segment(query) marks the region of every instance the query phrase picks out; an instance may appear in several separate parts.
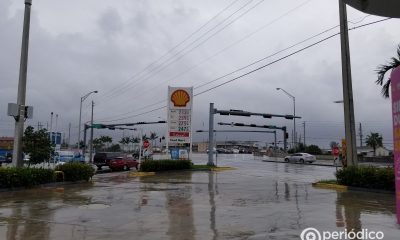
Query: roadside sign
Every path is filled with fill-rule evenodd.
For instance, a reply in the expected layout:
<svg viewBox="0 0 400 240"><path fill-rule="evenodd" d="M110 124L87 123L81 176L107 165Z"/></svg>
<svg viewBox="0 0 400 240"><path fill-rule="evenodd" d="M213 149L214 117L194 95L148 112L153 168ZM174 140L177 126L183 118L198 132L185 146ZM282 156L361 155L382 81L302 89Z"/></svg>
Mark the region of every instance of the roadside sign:
<svg viewBox="0 0 400 240"><path fill-rule="evenodd" d="M151 143L147 140L146 139L143 143L143 145L144 149L145 149L149 148L150 144Z"/></svg>
<svg viewBox="0 0 400 240"><path fill-rule="evenodd" d="M168 87L168 143L173 144L182 144L187 143L191 144L192 137L191 134L192 111L193 99L193 87L178 88L180 87Z"/></svg>
<svg viewBox="0 0 400 240"><path fill-rule="evenodd" d="M336 157L338 157L340 153L340 151L338 147L334 147L332 150L332 155Z"/></svg>

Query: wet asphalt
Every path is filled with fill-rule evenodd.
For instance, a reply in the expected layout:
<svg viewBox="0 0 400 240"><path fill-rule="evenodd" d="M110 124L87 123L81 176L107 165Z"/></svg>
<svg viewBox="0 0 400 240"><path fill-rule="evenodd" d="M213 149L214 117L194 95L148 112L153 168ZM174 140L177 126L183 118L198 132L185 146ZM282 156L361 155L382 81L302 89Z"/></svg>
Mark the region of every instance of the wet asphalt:
<svg viewBox="0 0 400 240"><path fill-rule="evenodd" d="M388 240L400 239L400 228L396 223L394 194L388 194L364 192L342 192L334 190L313 188L310 183L323 179L333 179L335 168L323 166L266 162L248 155L219 155L217 165L235 167L236 170L216 172L189 171L160 173L153 176L135 177L133 172L113 172L95 175L92 182L67 185L56 188L50 187L0 193L0 240L46 240L50 239L75 240L172 239L267 239L298 239L303 229L313 227L321 231L356 230L382 231ZM193 161L199 165L207 162L206 155L194 154Z"/></svg>

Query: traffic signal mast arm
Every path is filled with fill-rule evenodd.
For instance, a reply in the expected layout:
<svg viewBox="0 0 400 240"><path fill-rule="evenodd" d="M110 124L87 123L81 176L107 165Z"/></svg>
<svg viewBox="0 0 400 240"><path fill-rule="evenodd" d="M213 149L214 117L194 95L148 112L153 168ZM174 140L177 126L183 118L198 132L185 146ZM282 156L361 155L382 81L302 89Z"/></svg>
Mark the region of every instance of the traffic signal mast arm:
<svg viewBox="0 0 400 240"><path fill-rule="evenodd" d="M111 130L119 129L121 130L126 129L130 130L134 130L136 129L126 128L122 128L118 126L131 126L140 125L151 124L155 124L166 123L166 121L157 121L155 122L142 122L130 123L112 124L94 124L91 126L92 128L101 129L107 128ZM90 126L89 127L90 129Z"/></svg>
<svg viewBox="0 0 400 240"><path fill-rule="evenodd" d="M244 116L248 117L253 116L261 116L264 118L281 117L287 119L292 119L296 118L300 119L302 117L290 115L271 114L269 113L256 113L240 110L232 110L234 109L228 110L219 110L215 109L215 114L225 115L240 116Z"/></svg>
<svg viewBox="0 0 400 240"><path fill-rule="evenodd" d="M278 127L273 125L260 125L252 124L236 123L227 123L219 122L218 125L225 125L232 126L247 127L262 128L275 129L286 130L286 126L282 127Z"/></svg>

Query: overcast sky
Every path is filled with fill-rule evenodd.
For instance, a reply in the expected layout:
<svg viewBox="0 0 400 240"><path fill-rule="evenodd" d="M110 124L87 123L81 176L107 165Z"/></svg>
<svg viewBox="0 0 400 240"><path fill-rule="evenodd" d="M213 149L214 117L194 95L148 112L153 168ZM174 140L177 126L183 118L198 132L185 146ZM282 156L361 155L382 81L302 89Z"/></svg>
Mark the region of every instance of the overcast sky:
<svg viewBox="0 0 400 240"><path fill-rule="evenodd" d="M218 78L339 24L337 0L200 0L115 0L111 1L101 0L33 0L31 22L26 105L34 106L34 118L26 121L26 125L50 124L50 112L58 114L58 130L68 133L68 124L72 123L71 142L77 142L80 97L91 91L98 90L98 94L91 95L83 104L83 122L90 120L90 105L92 99L95 103L95 122L114 123L122 122L155 121L166 118L166 108L145 114L141 114L164 106L167 95L167 86L194 86L197 94L282 57L339 31L337 27L317 37L223 78ZM207 128L209 103L214 102L217 109L240 109L256 112L282 114L293 114L293 101L281 91L276 91L277 86L296 96L296 114L303 118L296 122L298 132L303 136L302 123L306 121L306 143L328 147L330 141L339 141L344 137L343 106L332 102L342 99L342 92L339 37L338 36L239 79L195 97L193 113L194 130ZM400 41L400 19L392 19L350 32L350 43L356 123L362 122L364 136L372 132L382 132L385 145L392 146L390 100L382 99L379 87L375 85L376 75L374 71L378 65L387 62L396 52L396 48ZM7 116L7 103L16 102L17 92L24 5L24 0L0 0L0 136L14 136L14 120ZM216 122L238 122L287 126L291 132L293 121L276 118L271 119L216 116ZM384 18L372 16L348 8L349 28ZM272 141L273 137L269 135L218 134L218 140L253 140ZM145 132L157 131L159 135L165 135L163 126L145 127ZM97 129L96 134L112 134L118 140L123 133ZM195 141L201 141L207 138L205 134L195 134ZM213 80L217 80L205 86L198 87Z"/></svg>

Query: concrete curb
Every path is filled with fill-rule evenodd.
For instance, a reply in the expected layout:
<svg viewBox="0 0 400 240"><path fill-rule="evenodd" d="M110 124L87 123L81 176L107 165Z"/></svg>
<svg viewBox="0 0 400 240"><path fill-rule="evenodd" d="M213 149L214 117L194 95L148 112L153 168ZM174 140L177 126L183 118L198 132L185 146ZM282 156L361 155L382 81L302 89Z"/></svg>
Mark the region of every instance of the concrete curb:
<svg viewBox="0 0 400 240"><path fill-rule="evenodd" d="M349 191L369 192L374 193L389 194L393 194L394 196L395 192L394 191L382 190L378 189L374 189L355 187L337 184L323 183L315 182L317 183L312 183L312 186L318 188L328 189L346 192Z"/></svg>
<svg viewBox="0 0 400 240"><path fill-rule="evenodd" d="M337 166L325 164L311 163L304 164L298 163L291 163L294 164L308 165L315 166L320 166L331 167L335 167ZM288 164L287 162L272 160L261 160L264 162L269 162L280 163L284 163Z"/></svg>
<svg viewBox="0 0 400 240"><path fill-rule="evenodd" d="M328 189L340 191L348 191L348 186L336 184L321 183L317 182L316 183L312 183L312 186L318 188Z"/></svg>

